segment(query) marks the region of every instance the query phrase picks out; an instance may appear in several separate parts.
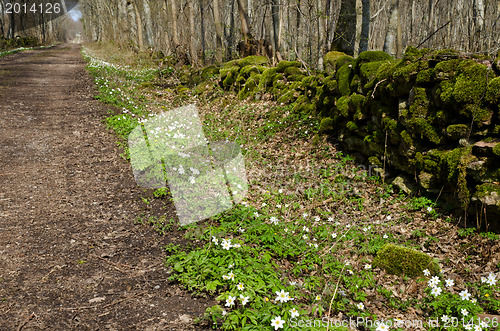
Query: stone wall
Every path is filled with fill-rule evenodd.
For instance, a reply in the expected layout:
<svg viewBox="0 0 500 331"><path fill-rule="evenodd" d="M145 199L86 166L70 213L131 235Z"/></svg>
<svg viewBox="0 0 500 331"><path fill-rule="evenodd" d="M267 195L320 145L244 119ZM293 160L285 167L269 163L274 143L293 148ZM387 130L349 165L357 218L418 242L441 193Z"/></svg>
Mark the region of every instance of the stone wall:
<svg viewBox="0 0 500 331"><path fill-rule="evenodd" d="M405 191L410 187L436 196L450 208L462 210L473 216L474 223L487 221L491 229L500 227L500 59L483 56L467 56L451 50L432 51L428 49L407 48L403 59L397 60L380 51L367 51L354 58L339 52L330 52L325 57L325 72L311 73L298 62L281 61L276 67L269 67L267 58L254 56L226 63L220 71L220 84L224 89L236 91L241 99L252 98L272 98L281 103L293 103L295 111L318 116L320 120L320 131L336 138L348 151L359 153L372 164L383 168L385 156L386 177Z"/></svg>

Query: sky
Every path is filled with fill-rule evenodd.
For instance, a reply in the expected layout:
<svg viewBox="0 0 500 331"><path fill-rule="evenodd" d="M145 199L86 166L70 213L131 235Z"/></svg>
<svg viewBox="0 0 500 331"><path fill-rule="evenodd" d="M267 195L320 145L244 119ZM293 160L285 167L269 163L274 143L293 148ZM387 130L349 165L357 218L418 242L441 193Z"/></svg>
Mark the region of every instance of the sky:
<svg viewBox="0 0 500 331"><path fill-rule="evenodd" d="M71 10L68 13L75 22L76 22L82 17L82 13L79 11L78 7L79 6L75 7Z"/></svg>

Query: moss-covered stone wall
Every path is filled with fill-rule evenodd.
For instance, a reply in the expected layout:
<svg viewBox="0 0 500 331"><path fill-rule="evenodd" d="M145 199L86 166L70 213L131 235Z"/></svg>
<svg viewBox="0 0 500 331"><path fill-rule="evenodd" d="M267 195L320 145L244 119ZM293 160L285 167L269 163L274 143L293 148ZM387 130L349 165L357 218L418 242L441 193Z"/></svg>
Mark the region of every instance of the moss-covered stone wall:
<svg viewBox="0 0 500 331"><path fill-rule="evenodd" d="M464 210L482 220L486 219L490 225L500 227L500 72L500 59L483 56L464 56L452 50L431 51L409 48L402 59L397 60L380 51L367 51L354 58L338 52L327 53L324 60L325 72L311 74L297 61L282 61L275 67L269 67L266 57L254 56L226 63L220 71L220 84L224 89L236 91L241 99L268 97L283 103L294 103L294 111L314 114L320 118L320 131L333 136L347 149L361 154L374 165L382 165L385 156L387 176L397 179L394 185L415 184L422 191L437 195L450 207Z"/></svg>

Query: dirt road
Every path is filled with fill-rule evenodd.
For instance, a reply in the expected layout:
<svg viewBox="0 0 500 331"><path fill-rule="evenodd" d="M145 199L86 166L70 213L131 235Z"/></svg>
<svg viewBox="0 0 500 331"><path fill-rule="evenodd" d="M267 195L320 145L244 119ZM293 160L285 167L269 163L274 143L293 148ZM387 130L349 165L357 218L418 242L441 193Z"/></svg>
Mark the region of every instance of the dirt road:
<svg viewBox="0 0 500 331"><path fill-rule="evenodd" d="M140 197L141 192L134 183L129 164L120 157L113 135L107 131L102 121L106 108L91 97L95 94L91 79L85 72L79 46L64 44L48 49L23 52L0 59L0 330L191 330L190 317L199 316L207 305L206 301L193 298L167 281L168 273L162 265L162 246L168 242L146 226L133 225L143 206Z"/></svg>

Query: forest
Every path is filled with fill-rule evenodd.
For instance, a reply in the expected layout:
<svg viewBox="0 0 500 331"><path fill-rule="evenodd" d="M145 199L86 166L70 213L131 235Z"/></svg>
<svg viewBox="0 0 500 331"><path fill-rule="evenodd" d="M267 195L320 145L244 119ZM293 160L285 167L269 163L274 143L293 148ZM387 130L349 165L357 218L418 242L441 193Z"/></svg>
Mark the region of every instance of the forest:
<svg viewBox="0 0 500 331"><path fill-rule="evenodd" d="M112 41L120 45L163 52L167 55L184 56L191 63L198 64L231 59L243 55L264 55L277 59L294 60L299 59L321 70L323 57L328 51L335 50L355 55L367 50L381 50L399 58L406 47L448 48L469 52L494 52L498 50L500 5L499 1L477 0L417 0L413 1L391 0L215 0L180 1L118 0L107 1L85 0L80 3L87 39L95 41Z"/></svg>

